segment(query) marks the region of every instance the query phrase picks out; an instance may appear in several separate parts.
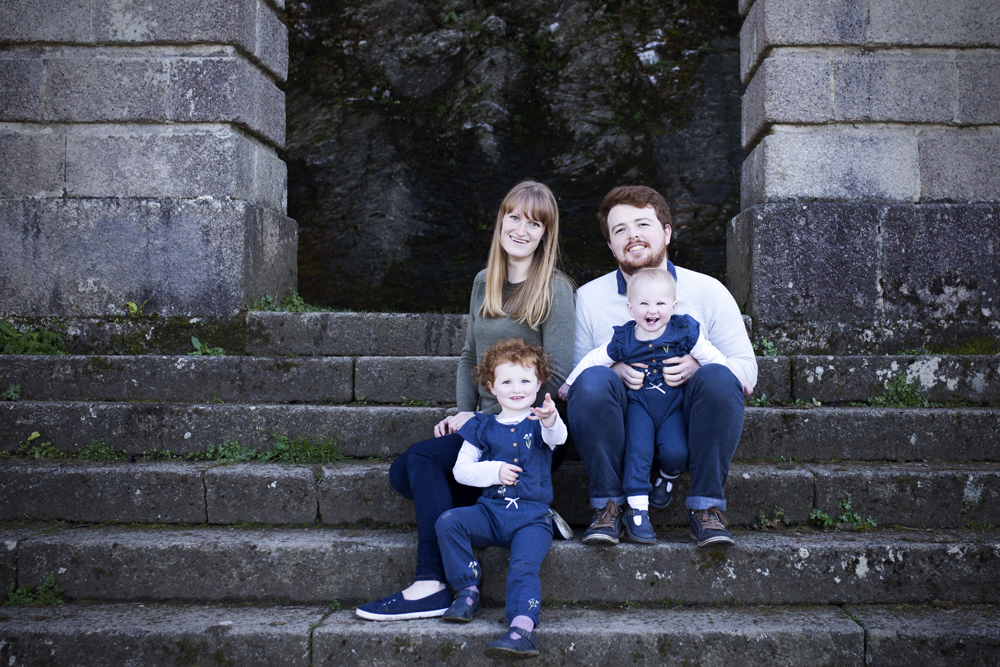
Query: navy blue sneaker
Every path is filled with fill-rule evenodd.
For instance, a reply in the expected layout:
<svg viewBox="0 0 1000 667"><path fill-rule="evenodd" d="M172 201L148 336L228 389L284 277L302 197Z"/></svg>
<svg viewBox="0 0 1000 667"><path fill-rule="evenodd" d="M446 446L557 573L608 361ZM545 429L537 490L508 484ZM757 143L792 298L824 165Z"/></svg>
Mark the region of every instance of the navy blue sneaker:
<svg viewBox="0 0 1000 667"><path fill-rule="evenodd" d="M666 478L658 474L656 482L649 497L649 505L658 509L666 508L671 503L673 495L674 481L677 477Z"/></svg>
<svg viewBox="0 0 1000 667"><path fill-rule="evenodd" d="M517 659L539 656L539 648L532 632L526 631L520 628L510 627L504 634L488 643L484 651L487 657L498 659Z"/></svg>
<svg viewBox="0 0 1000 667"><path fill-rule="evenodd" d="M467 623L472 621L475 614L481 609L480 594L467 588L457 592L455 600L443 615L442 620L450 622L456 622Z"/></svg>
<svg viewBox="0 0 1000 667"><path fill-rule="evenodd" d="M363 619L379 621L405 620L436 617L442 616L447 610L451 602L451 596L447 587L439 592L418 600L404 600L402 593L398 592L388 597L362 605L356 609L356 615Z"/></svg>
<svg viewBox="0 0 1000 667"><path fill-rule="evenodd" d="M728 522L720 510L715 507L705 510L690 510L689 515L689 522L691 533L691 537L699 547L708 546L730 546L736 543L731 533L727 530Z"/></svg>
<svg viewBox="0 0 1000 667"><path fill-rule="evenodd" d="M629 537L632 541L644 544L656 544L656 539L655 532L648 516L648 511L629 508L626 512L624 522L626 531Z"/></svg>
<svg viewBox="0 0 1000 667"><path fill-rule="evenodd" d="M595 510L594 518L587 530L583 533L582 540L583 544L593 545L618 544L623 527L621 511L613 501L608 501L605 507Z"/></svg>

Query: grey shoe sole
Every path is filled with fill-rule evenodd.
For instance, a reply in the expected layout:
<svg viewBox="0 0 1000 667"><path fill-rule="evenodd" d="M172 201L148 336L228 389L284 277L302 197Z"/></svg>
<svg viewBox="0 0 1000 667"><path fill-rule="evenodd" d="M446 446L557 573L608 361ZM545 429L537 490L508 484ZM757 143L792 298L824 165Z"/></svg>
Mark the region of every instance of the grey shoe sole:
<svg viewBox="0 0 1000 667"><path fill-rule="evenodd" d="M736 543L734 537L723 535L715 535L700 541L694 534L690 534L689 536L691 540L696 542L698 547L711 546L732 546Z"/></svg>
<svg viewBox="0 0 1000 667"><path fill-rule="evenodd" d="M614 545L619 544L621 532L617 538L604 533L596 533L589 535L585 535L582 539L582 543L588 545Z"/></svg>

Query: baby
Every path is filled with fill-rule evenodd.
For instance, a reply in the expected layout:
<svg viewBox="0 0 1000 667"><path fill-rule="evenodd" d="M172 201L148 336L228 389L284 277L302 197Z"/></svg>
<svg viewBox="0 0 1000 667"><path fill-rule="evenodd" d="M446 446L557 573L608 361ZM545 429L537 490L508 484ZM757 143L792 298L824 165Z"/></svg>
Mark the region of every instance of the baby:
<svg viewBox="0 0 1000 667"><path fill-rule="evenodd" d="M539 655L538 645L533 630L538 623L541 600L540 567L551 546L553 534L551 463L553 449L567 440L567 430L548 393L541 407L531 407L549 374L545 352L519 339L504 339L487 350L475 370L477 381L495 395L502 409L499 415L476 414L458 431L465 439L453 470L456 482L485 489L475 505L445 511L435 525L448 582L456 592L456 598L442 618L450 622L469 622L480 608L479 583L482 571L472 548L493 545L511 549L506 585L505 612L510 628L484 648L487 656L494 658L519 658Z"/></svg>
<svg viewBox="0 0 1000 667"><path fill-rule="evenodd" d="M627 308L634 321L615 327L615 333L607 346L593 350L582 359L559 390L559 397L566 400L570 386L584 369L598 365L610 366L618 360L644 370L645 376L642 387L637 390L629 390L626 422L623 489L629 506L624 523L630 540L652 545L657 539L648 515L649 506L664 508L672 501L673 481L684 470L688 456L683 405L683 387L669 387L662 378L663 360L690 354L702 365L712 363L727 364L726 357L702 335L699 323L688 315L673 315L676 304L676 284L669 272L658 267L637 270L629 280ZM654 488L649 481L654 453L661 469Z"/></svg>

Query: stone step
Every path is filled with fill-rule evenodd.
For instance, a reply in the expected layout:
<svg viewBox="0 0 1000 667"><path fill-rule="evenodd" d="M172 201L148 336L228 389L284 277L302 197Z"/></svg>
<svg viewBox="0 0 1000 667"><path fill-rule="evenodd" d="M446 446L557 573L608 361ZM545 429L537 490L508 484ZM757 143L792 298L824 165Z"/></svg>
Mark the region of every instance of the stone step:
<svg viewBox="0 0 1000 667"><path fill-rule="evenodd" d="M444 417L445 409L428 407L219 404L162 404L21 401L0 403L0 451L15 451L35 430L61 450L74 451L99 438L116 449L138 454L148 449L162 449L181 454L204 451L206 445L236 440L257 449L270 449L274 434L330 435L338 440L344 455L354 457L391 457L404 452L411 443L431 437L434 424ZM1000 461L1000 410L988 408L907 409L903 408L748 408L737 459L800 460L919 461L931 459L982 461Z"/></svg>
<svg viewBox="0 0 1000 667"><path fill-rule="evenodd" d="M453 665L496 665L481 651L503 628L502 610L487 607L471 624L446 624L436 618L399 623L372 623L358 620L350 609L330 613L325 607L235 607L131 603L37 608L7 607L0 618L4 655L12 665L61 664L100 667L131 664L184 665L242 664L309 667L395 664L403 661ZM990 605L961 606L948 610L929 607L894 608L881 606L707 608L674 605L669 607L602 610L545 606L537 635L541 653L532 665L617 665L627 653L629 664L652 667L667 664L776 664L790 667L927 666L995 664L1000 657L1000 613Z"/></svg>
<svg viewBox="0 0 1000 667"><path fill-rule="evenodd" d="M621 544L614 548L585 546L578 541L556 541L541 568L543 596L558 602L612 603L761 604L928 604L937 599L957 604L995 604L1000 602L1000 588L984 584L1000 577L1000 551L997 530L879 530L863 533L819 532L804 530L770 533L735 531L736 545L730 548L699 549L689 542L687 530L661 531L657 545ZM415 568L416 534L409 532L311 527L282 529L127 527L56 528L42 528L25 536L25 528L0 529L0 538L16 564L16 586L37 586L51 574L70 600L212 602L268 602L308 604L376 599L408 585ZM501 605L508 552L497 547L477 551L483 570L482 592L487 604Z"/></svg>
<svg viewBox="0 0 1000 667"><path fill-rule="evenodd" d="M130 523L289 524L416 524L412 502L395 492L388 483L388 463L356 461L332 465L218 464L166 462L129 463L119 462L51 461L27 462L17 460L0 463L0 521L29 520ZM850 511L884 526L939 527L1000 524L1000 469L984 464L751 464L733 463L726 487L728 506L726 516L732 525L749 527L766 522L789 525L807 524L814 509L837 521L843 501L850 501ZM592 517L584 465L568 461L554 475L554 507L571 525L586 526ZM676 487L676 501L664 510L651 509L651 518L655 526L685 527L689 519L683 502L689 490L689 477L681 476Z"/></svg>

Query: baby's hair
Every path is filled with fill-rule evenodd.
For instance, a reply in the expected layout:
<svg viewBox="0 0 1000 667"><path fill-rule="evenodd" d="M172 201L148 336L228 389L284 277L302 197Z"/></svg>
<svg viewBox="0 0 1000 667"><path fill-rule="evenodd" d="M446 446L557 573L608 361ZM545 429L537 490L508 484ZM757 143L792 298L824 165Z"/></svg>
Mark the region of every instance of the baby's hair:
<svg viewBox="0 0 1000 667"><path fill-rule="evenodd" d="M628 283L627 296L631 298L633 288L641 283L646 282L660 281L667 285L671 300L676 301L676 283L673 277L667 270L660 268L642 268L633 273Z"/></svg>
<svg viewBox="0 0 1000 667"><path fill-rule="evenodd" d="M479 364L473 371L473 376L476 382L484 388L488 388L488 383L493 383L496 367L502 363L507 362L520 365L526 368L533 367L538 380L544 384L549 377L548 354L539 346L532 345L519 338L501 339L488 349L483 355Z"/></svg>

